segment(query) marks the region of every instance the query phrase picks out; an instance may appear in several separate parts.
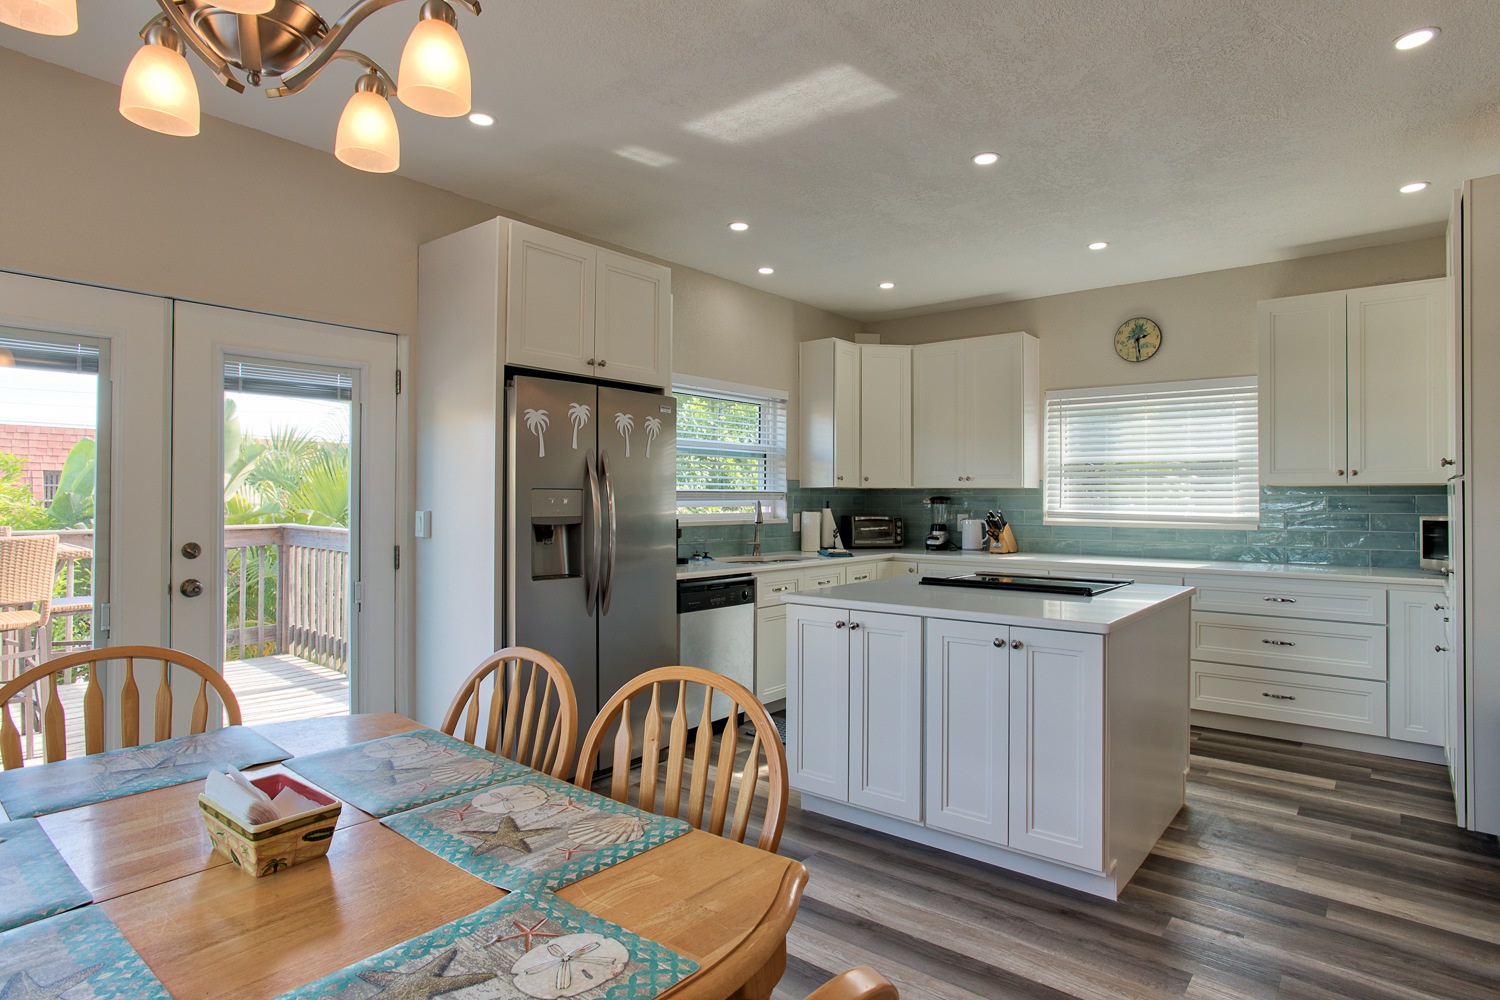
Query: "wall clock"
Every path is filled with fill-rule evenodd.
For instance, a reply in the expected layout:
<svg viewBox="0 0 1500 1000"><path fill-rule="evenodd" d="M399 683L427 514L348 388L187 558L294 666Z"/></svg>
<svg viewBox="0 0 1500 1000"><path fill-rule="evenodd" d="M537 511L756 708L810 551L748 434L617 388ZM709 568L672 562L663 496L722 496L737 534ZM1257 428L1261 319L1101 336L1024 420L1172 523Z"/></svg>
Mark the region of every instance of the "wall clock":
<svg viewBox="0 0 1500 1000"><path fill-rule="evenodd" d="M1156 322L1143 316L1126 320L1117 330L1114 337L1114 346L1117 353L1124 360L1134 362L1147 360L1155 354L1161 345L1162 331Z"/></svg>

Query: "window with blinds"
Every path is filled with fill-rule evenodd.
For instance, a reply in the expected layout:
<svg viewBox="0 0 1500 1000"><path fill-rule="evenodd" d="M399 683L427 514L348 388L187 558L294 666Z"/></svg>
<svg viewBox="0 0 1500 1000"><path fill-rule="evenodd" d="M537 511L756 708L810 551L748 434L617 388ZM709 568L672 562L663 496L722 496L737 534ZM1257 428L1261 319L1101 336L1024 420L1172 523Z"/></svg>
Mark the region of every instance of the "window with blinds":
<svg viewBox="0 0 1500 1000"><path fill-rule="evenodd" d="M786 393L725 383L673 385L677 404L677 453L676 484L679 518L684 521L705 520L743 520L754 513L756 500L762 502L766 519L784 517L786 486Z"/></svg>
<svg viewBox="0 0 1500 1000"><path fill-rule="evenodd" d="M1256 379L1248 377L1047 392L1046 399L1046 464L1044 517L1046 522L1195 527L1255 527L1259 519Z"/></svg>

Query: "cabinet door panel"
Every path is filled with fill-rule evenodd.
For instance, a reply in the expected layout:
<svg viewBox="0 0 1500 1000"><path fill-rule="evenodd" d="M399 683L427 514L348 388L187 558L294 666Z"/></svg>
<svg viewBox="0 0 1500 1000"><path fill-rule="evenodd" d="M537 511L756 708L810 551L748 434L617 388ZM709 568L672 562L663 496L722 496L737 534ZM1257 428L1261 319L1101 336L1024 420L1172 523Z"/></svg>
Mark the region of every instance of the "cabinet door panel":
<svg viewBox="0 0 1500 1000"><path fill-rule="evenodd" d="M1446 280L1437 280L1348 292L1348 353L1349 467L1351 484L1442 483L1449 473L1439 463L1447 451L1448 388Z"/></svg>
<svg viewBox="0 0 1500 1000"><path fill-rule="evenodd" d="M963 348L959 342L916 346L913 350L913 422L913 486L955 488L960 485L965 461L964 425L965 405L964 397Z"/></svg>
<svg viewBox="0 0 1500 1000"><path fill-rule="evenodd" d="M787 614L786 606L757 608L755 641L756 645L755 668L755 694L763 704L785 699L787 690Z"/></svg>
<svg viewBox="0 0 1500 1000"><path fill-rule="evenodd" d="M1034 398L1036 381L1035 363L1027 358L1028 339L1024 333L979 338L966 344L963 376L968 382L965 419L965 486L1027 488L1038 485L1038 450L1039 418Z"/></svg>
<svg viewBox="0 0 1500 1000"><path fill-rule="evenodd" d="M594 347L599 378L662 387L670 386L670 269L600 248L597 252L597 292Z"/></svg>
<svg viewBox="0 0 1500 1000"><path fill-rule="evenodd" d="M850 761L849 803L914 822L921 821L922 733L922 619L908 616L858 612L849 614L849 653L850 707L848 757Z"/></svg>
<svg viewBox="0 0 1500 1000"><path fill-rule="evenodd" d="M1100 636L1027 628L1012 628L1010 715L1010 847L1098 871L1103 866L1103 738L1103 648Z"/></svg>
<svg viewBox="0 0 1500 1000"><path fill-rule="evenodd" d="M1390 595L1389 632L1388 730L1390 738L1441 746L1447 741L1447 656L1450 644L1448 633L1448 600L1440 591L1391 589Z"/></svg>
<svg viewBox="0 0 1500 1000"><path fill-rule="evenodd" d="M506 363L554 371L593 375L596 369L585 363L594 357L595 248L585 243L518 223L511 223L508 247L506 316Z"/></svg>
<svg viewBox="0 0 1500 1000"><path fill-rule="evenodd" d="M857 345L840 341L834 345L834 446L833 467L835 485L856 486L860 484L860 444L861 438L860 415L860 351Z"/></svg>
<svg viewBox="0 0 1500 1000"><path fill-rule="evenodd" d="M820 608L793 607L787 616L787 749L791 788L840 801L848 801L849 777L849 718L850 692L848 631L835 625L846 620L844 612Z"/></svg>
<svg viewBox="0 0 1500 1000"><path fill-rule="evenodd" d="M860 349L860 486L870 488L910 486L912 422L911 347L863 344Z"/></svg>
<svg viewBox="0 0 1500 1000"><path fill-rule="evenodd" d="M1342 485L1347 482L1345 293L1333 292L1262 303L1259 308L1260 344L1259 389L1259 450L1263 485Z"/></svg>
<svg viewBox="0 0 1500 1000"><path fill-rule="evenodd" d="M1007 627L933 620L927 624L925 672L926 759L925 764L925 825L1003 846L1008 838L1010 652Z"/></svg>

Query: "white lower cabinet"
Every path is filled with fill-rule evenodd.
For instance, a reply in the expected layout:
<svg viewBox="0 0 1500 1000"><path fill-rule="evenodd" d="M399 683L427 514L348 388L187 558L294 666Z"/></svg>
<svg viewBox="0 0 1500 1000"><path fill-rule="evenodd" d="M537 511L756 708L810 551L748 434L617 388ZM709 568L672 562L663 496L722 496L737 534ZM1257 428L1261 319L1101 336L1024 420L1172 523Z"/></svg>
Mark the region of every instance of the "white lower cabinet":
<svg viewBox="0 0 1500 1000"><path fill-rule="evenodd" d="M1389 685L1389 734L1391 738L1439 746L1447 744L1447 677L1450 640L1448 634L1448 601L1441 591L1393 588L1389 593L1389 637L1391 651Z"/></svg>

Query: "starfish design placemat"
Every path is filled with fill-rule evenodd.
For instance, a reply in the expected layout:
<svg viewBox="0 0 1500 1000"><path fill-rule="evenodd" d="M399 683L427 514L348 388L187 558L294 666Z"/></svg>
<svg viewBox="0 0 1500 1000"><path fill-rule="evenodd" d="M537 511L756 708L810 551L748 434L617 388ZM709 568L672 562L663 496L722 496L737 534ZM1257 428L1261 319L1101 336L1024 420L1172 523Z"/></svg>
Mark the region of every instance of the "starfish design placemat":
<svg viewBox="0 0 1500 1000"><path fill-rule="evenodd" d="M386 818L384 823L416 844L495 886L510 889L557 889L686 833L692 827L680 819L650 814L531 770L524 776L474 792L456 796Z"/></svg>
<svg viewBox="0 0 1500 1000"><path fill-rule="evenodd" d="M91 903L92 897L59 854L46 833L34 818L0 824L0 932Z"/></svg>
<svg viewBox="0 0 1500 1000"><path fill-rule="evenodd" d="M232 766L240 768L282 760L289 756L286 751L243 726L230 726L202 734L179 737L155 743L0 772L0 802L11 820L37 816L154 789L204 779L210 772Z"/></svg>
<svg viewBox="0 0 1500 1000"><path fill-rule="evenodd" d="M398 734L290 760L285 765L337 797L374 816L384 816L500 782L531 770L520 764L440 732L425 729Z"/></svg>
<svg viewBox="0 0 1500 1000"><path fill-rule="evenodd" d="M310 1000L314 998L420 1000L452 994L479 1000L507 1000L577 998L588 1000L634 1000L656 996L697 970L696 962L547 894L514 893L481 910L291 992L277 1000Z"/></svg>
<svg viewBox="0 0 1500 1000"><path fill-rule="evenodd" d="M0 996L9 1000L59 998L107 997L113 1000L171 1000L171 996L101 909L90 906L37 921L0 933Z"/></svg>

